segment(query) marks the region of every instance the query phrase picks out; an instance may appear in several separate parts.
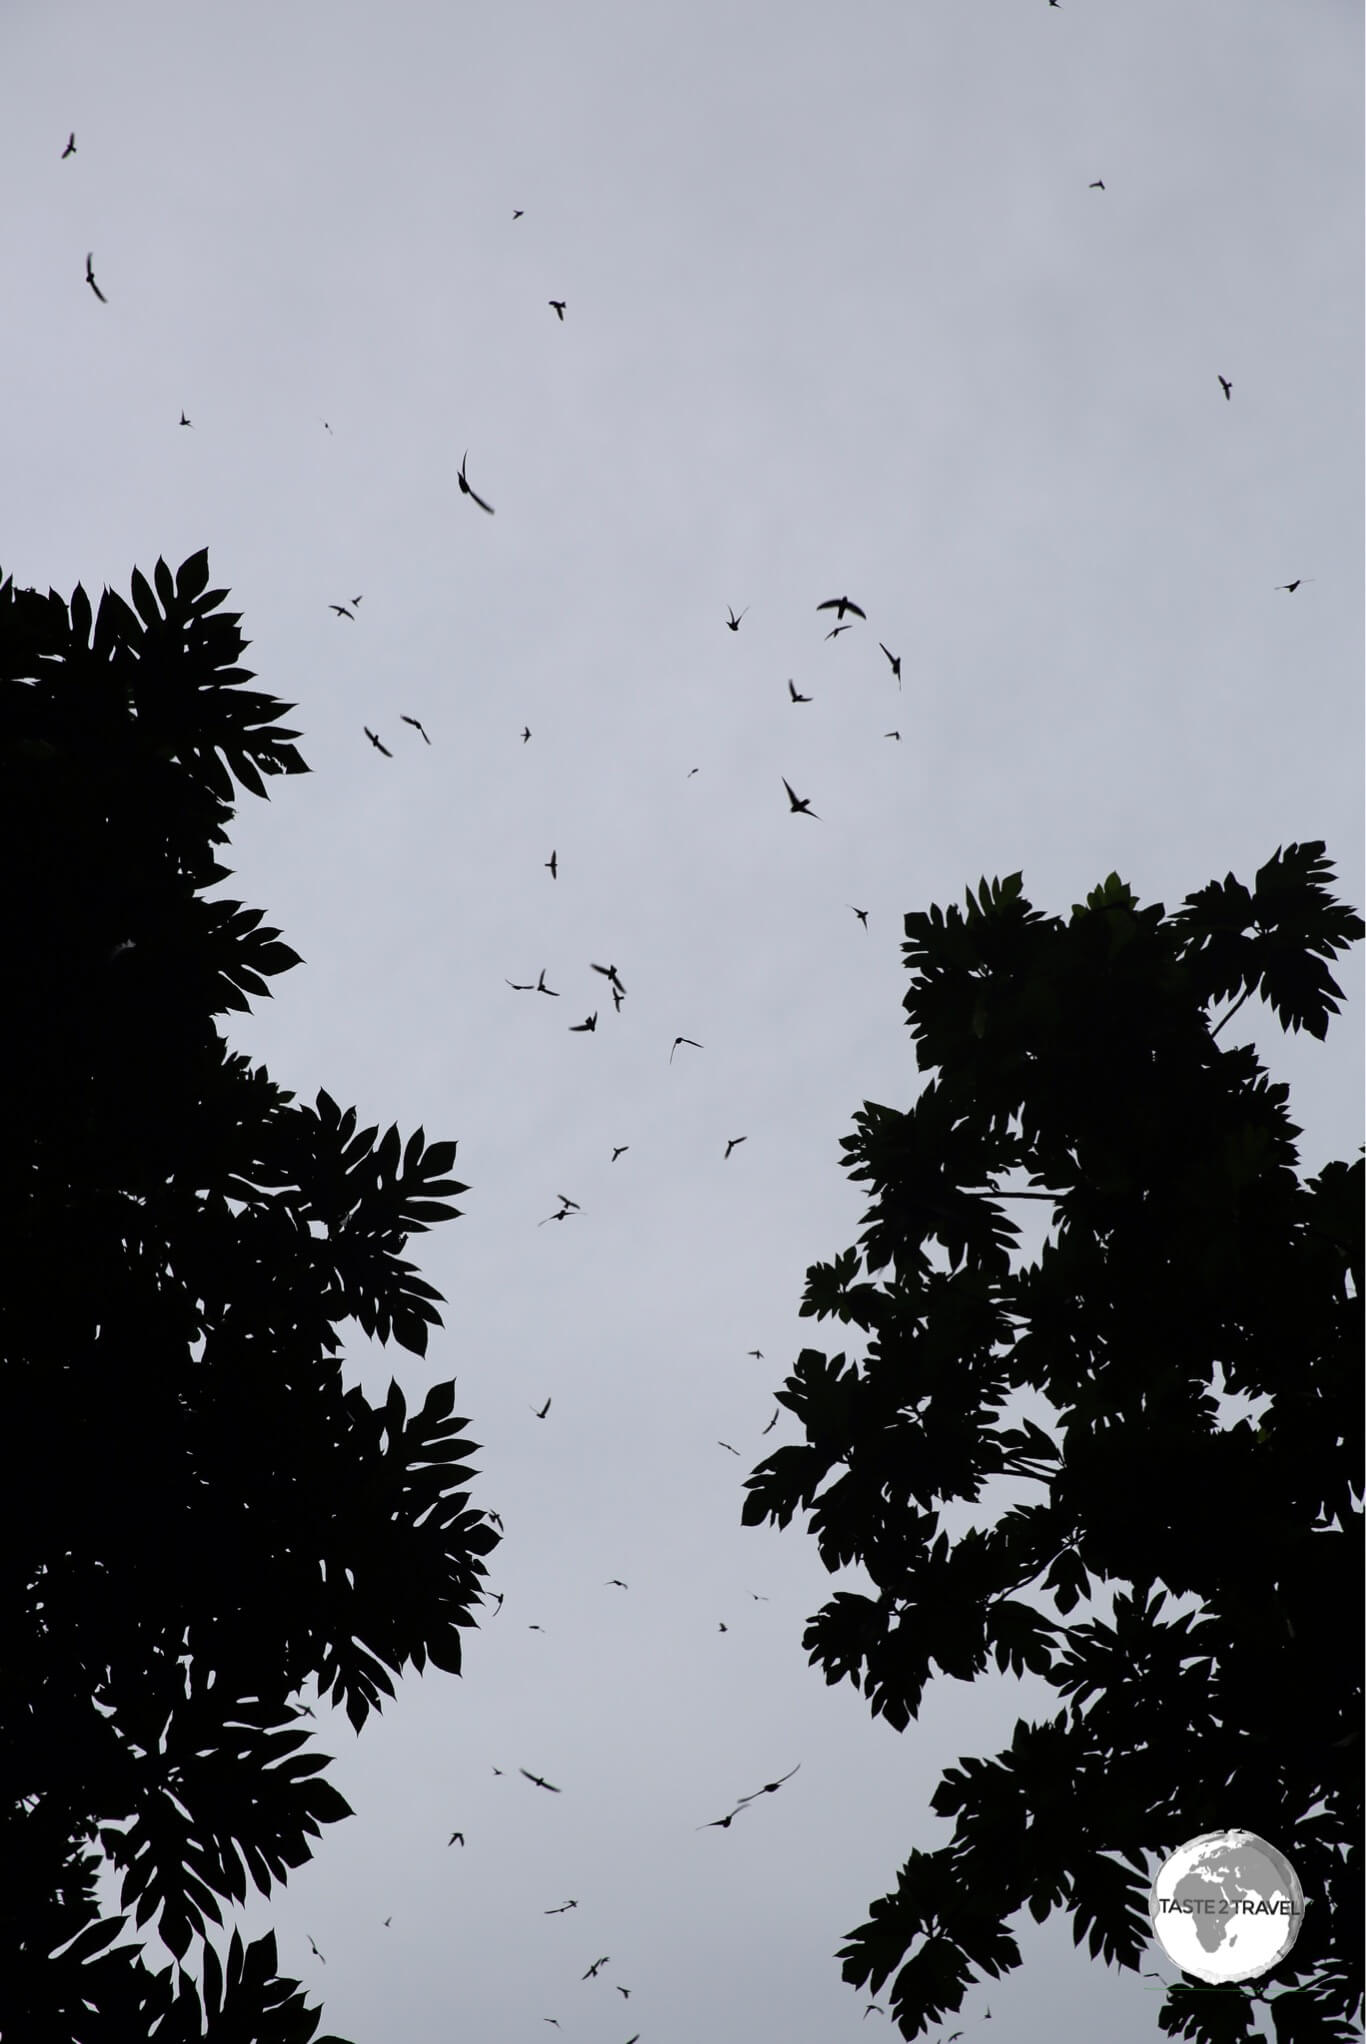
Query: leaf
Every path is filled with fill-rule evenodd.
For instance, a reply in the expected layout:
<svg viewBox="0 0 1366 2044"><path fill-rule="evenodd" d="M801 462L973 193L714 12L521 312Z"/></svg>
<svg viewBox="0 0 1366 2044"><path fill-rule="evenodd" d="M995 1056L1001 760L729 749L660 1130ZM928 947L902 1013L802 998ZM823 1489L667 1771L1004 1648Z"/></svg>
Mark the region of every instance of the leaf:
<svg viewBox="0 0 1366 2044"><path fill-rule="evenodd" d="M203 594L208 582L208 548L202 548L184 561L177 572L176 583L176 592L181 601L192 602Z"/></svg>

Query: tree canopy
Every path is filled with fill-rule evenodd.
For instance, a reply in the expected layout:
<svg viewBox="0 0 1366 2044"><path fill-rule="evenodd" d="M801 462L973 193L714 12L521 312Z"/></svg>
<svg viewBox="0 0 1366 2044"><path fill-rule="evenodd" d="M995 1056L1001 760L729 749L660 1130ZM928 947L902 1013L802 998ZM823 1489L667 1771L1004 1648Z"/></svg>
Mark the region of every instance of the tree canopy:
<svg viewBox="0 0 1366 2044"><path fill-rule="evenodd" d="M269 993L268 980L302 961L254 909L204 892L232 875L218 860L239 785L264 798L266 777L308 771L280 720L292 706L248 689L241 634L199 551L178 569L132 574L132 606L106 589L96 612L80 586L68 602L0 581L0 840L7 879L10 980L0 1031L9 1083L0 1200L8 1258L0 1306L0 1392L11 1478L0 1494L0 1619L6 1656L0 1728L0 2034L70 2044L208 2039L307 2044L322 2018L278 1967L273 1934L245 1947L235 1931L224 1961L206 1941L206 1923L306 1861L321 1826L348 1815L292 1699L313 1679L359 1730L408 1663L456 1672L496 1534L462 1489L474 1444L444 1382L411 1414L396 1383L380 1407L341 1385L341 1323L423 1355L440 1296L401 1254L410 1236L453 1214L455 1143L358 1125L322 1090L310 1108L224 1045L213 1020ZM125 1915L101 1920L94 1890L102 1863L118 1869L135 1931L152 1920L178 1964L153 1971ZM199 1981L181 1963L199 1940Z"/></svg>
<svg viewBox="0 0 1366 2044"><path fill-rule="evenodd" d="M1162 2032L1217 2044L1246 2037L1262 2000L1282 2044L1347 2044L1361 2000L1361 1606L1363 1164L1333 1162L1302 1184L1284 1084L1271 1084L1251 1047L1216 1041L1234 1009L1258 991L1284 1025L1323 1038L1340 992L1326 965L1366 927L1331 895L1323 844L1278 849L1248 889L1232 876L1204 887L1169 918L1112 875L1064 920L1035 912L1014 874L956 908L906 916L907 1014L927 1083L908 1112L866 1101L843 1145L847 1171L873 1191L859 1246L809 1270L801 1314L845 1324L866 1339L862 1361L804 1348L778 1397L805 1427L806 1442L779 1448L749 1476L744 1522L786 1525L803 1510L830 1572L861 1564L878 1594L839 1590L809 1623L803 1643L829 1683L850 1680L898 1731L915 1717L931 1675L1032 1670L1066 1701L1047 1723L1018 1722L1008 1750L947 1769L930 1805L955 1831L937 1851L915 1851L839 1953L848 1982L890 1992L892 2019L912 2039L960 2008L972 1982L1021 1964L1009 1917L1064 1908L1094 1957L1137 1969L1150 1936L1147 1891L1159 1860L1194 1836L1235 1825L1263 1835L1289 1856L1310 1899L1293 1953L1252 1992L1176 1983L1160 2010ZM941 1528L941 1508L977 1504L991 1478L1028 1479L1042 1495L957 1538ZM1049 1232L1036 1261L1011 1267L1018 1230L1003 1201L1045 1201ZM1233 1425L1220 1418L1220 1388L1263 1408ZM1003 1409L1033 1393L1034 1417ZM1081 1614L1109 1594L1110 1615Z"/></svg>

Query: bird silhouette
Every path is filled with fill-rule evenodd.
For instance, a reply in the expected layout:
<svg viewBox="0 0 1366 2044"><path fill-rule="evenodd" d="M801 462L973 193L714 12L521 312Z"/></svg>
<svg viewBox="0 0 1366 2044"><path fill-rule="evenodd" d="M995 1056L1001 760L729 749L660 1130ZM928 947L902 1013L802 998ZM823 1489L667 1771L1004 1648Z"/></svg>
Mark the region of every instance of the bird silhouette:
<svg viewBox="0 0 1366 2044"><path fill-rule="evenodd" d="M615 965L604 966L592 964L591 969L608 978L623 996L626 990L619 978Z"/></svg>
<svg viewBox="0 0 1366 2044"><path fill-rule="evenodd" d="M800 694L796 689L793 682L790 678L787 684L791 701L795 703L810 703L812 699L809 695Z"/></svg>
<svg viewBox="0 0 1366 2044"><path fill-rule="evenodd" d="M584 1023L577 1025L570 1025L571 1033L595 1032L597 1022L597 1011L595 1011L586 1018Z"/></svg>
<svg viewBox="0 0 1366 2044"><path fill-rule="evenodd" d="M531 983L517 983L511 982L504 980L512 990L518 990L535 991L536 987Z"/></svg>
<svg viewBox="0 0 1366 2044"><path fill-rule="evenodd" d="M555 1908L542 1911L546 1914L564 1913L577 1907L578 1903L575 1898L570 1898L566 1903Z"/></svg>
<svg viewBox="0 0 1366 2044"><path fill-rule="evenodd" d="M524 744L529 741L532 735L531 731L529 727L524 727L520 735Z"/></svg>
<svg viewBox="0 0 1366 2044"><path fill-rule="evenodd" d="M729 1628L724 1622L718 1622L718 1632L723 1634L728 1632ZM711 1828L709 1827L697 1827L700 1828Z"/></svg>
<svg viewBox="0 0 1366 2044"><path fill-rule="evenodd" d="M775 1408L775 1414L768 1424L761 1432L761 1437L767 1435L776 1425L780 1412L780 1408Z"/></svg>
<svg viewBox="0 0 1366 2044"><path fill-rule="evenodd" d="M894 676L900 686L901 678L901 657L892 653L883 643L879 642L880 649L888 659Z"/></svg>
<svg viewBox="0 0 1366 2044"><path fill-rule="evenodd" d="M504 1600L505 1593L490 1593L492 1602L494 1603L495 1609L494 1615L498 1615L501 1610ZM494 1770L495 1774L502 1772L495 1768Z"/></svg>
<svg viewBox="0 0 1366 2044"><path fill-rule="evenodd" d="M1088 187L1090 189L1098 189L1105 190L1104 180L1097 180L1092 182Z"/></svg>
<svg viewBox="0 0 1366 2044"><path fill-rule="evenodd" d="M740 1144L747 1140L747 1136L741 1136L743 1137L727 1140L723 1160L728 1160L732 1150Z"/></svg>
<svg viewBox="0 0 1366 2044"><path fill-rule="evenodd" d="M1302 578L1298 578L1287 585L1277 585L1277 589L1286 591L1293 594L1301 584ZM1315 578L1309 578L1311 581Z"/></svg>
<svg viewBox="0 0 1366 2044"><path fill-rule="evenodd" d="M757 1350L746 1352L747 1355L756 1359L763 1359L763 1352Z"/></svg>
<svg viewBox="0 0 1366 2044"><path fill-rule="evenodd" d="M613 1147L612 1153L610 1161L614 1163L620 1155L626 1153L630 1146L627 1145Z"/></svg>
<svg viewBox="0 0 1366 2044"><path fill-rule="evenodd" d="M462 494L470 496L477 505L491 515L494 515L494 508L477 494L468 483L465 473L467 450L461 464L457 479Z"/></svg>
<svg viewBox="0 0 1366 2044"><path fill-rule="evenodd" d="M727 625L733 632L738 631L741 620L747 613L748 606L737 617L732 608L728 608L728 616Z"/></svg>
<svg viewBox="0 0 1366 2044"><path fill-rule="evenodd" d="M630 1586L620 1579L607 1579L605 1586L616 1586L627 1590Z"/></svg>
<svg viewBox="0 0 1366 2044"><path fill-rule="evenodd" d="M750 1595L753 1601L771 1601L770 1597L756 1593L751 1592Z"/></svg>
<svg viewBox="0 0 1366 2044"><path fill-rule="evenodd" d="M74 131L69 134L68 143L62 152L61 160L65 160L68 157L77 153Z"/></svg>
<svg viewBox="0 0 1366 2044"><path fill-rule="evenodd" d="M789 799L791 813L810 816L814 820L820 820L816 813L811 811L809 805L810 798L798 798L784 777L783 783Z"/></svg>
<svg viewBox="0 0 1366 2044"><path fill-rule="evenodd" d="M429 737L421 723L415 718L401 712L401 720L408 724L417 730L424 740L430 747L431 742Z"/></svg>
<svg viewBox="0 0 1366 2044"><path fill-rule="evenodd" d="M861 923L865 930L868 926L868 912L852 905L848 905Z"/></svg>
<svg viewBox="0 0 1366 2044"><path fill-rule="evenodd" d="M514 209L512 216L514 220L521 218L523 215L524 209Z"/></svg>
<svg viewBox="0 0 1366 2044"><path fill-rule="evenodd" d="M532 1408L539 1420L544 1419L548 1414L552 1401L549 1396L541 1408Z"/></svg>
<svg viewBox="0 0 1366 2044"><path fill-rule="evenodd" d="M866 620L866 612L845 596L828 600L817 606L818 611L833 609L837 610L837 620L842 621L847 613Z"/></svg>
<svg viewBox="0 0 1366 2044"><path fill-rule="evenodd" d="M720 1820L714 1820L697 1828L728 1828L736 1816L741 1813L742 1804Z"/></svg>
<svg viewBox="0 0 1366 2044"><path fill-rule="evenodd" d="M545 983L545 972L543 968L539 974L534 990L546 996L556 998L560 997L558 991L549 989Z"/></svg>
<svg viewBox="0 0 1366 2044"><path fill-rule="evenodd" d="M852 628L852 627L846 624L838 624L825 635L827 640L831 639Z"/></svg>
<svg viewBox="0 0 1366 2044"><path fill-rule="evenodd" d="M558 320L563 324L566 301L548 301L549 306L556 311Z"/></svg>
<svg viewBox="0 0 1366 2044"><path fill-rule="evenodd" d="M610 989L615 1013L620 1011L623 1003L624 995L620 986L614 984Z"/></svg>
<svg viewBox="0 0 1366 2044"><path fill-rule="evenodd" d="M85 280L101 303L107 304L107 300L95 280L92 266L93 258L92 253L87 253Z"/></svg>
<svg viewBox="0 0 1366 2044"><path fill-rule="evenodd" d="M365 734L373 746L387 758L393 758L392 753L368 727L363 727Z"/></svg>
<svg viewBox="0 0 1366 2044"><path fill-rule="evenodd" d="M739 1453L732 1445L722 1440L718 1440L717 1444L727 1451L738 1457Z"/></svg>
<svg viewBox="0 0 1366 2044"><path fill-rule="evenodd" d="M363 599L363 595L355 595L350 600L353 606L359 606L359 605Z"/></svg>
<svg viewBox="0 0 1366 2044"><path fill-rule="evenodd" d="M883 734L885 738L892 739L900 743L901 737L899 730L892 730Z"/></svg>
<svg viewBox="0 0 1366 2044"><path fill-rule="evenodd" d="M671 1065L677 1048L683 1045L699 1048L705 1047L699 1043L680 1035L675 1038L671 1050L669 1060Z"/></svg>
<svg viewBox="0 0 1366 2044"><path fill-rule="evenodd" d="M453 1831L448 1841L448 1848L458 1842L463 1849L465 1845L465 1840L463 1832L459 1831Z"/></svg>
<svg viewBox="0 0 1366 2044"><path fill-rule="evenodd" d="M383 1927L387 1928L391 1926L392 1922L392 1915L383 1920Z"/></svg>
<svg viewBox="0 0 1366 2044"><path fill-rule="evenodd" d="M539 1787L550 1792L559 1793L563 1791L541 1777L523 1768L519 1768L519 1772L527 1779Z"/></svg>
<svg viewBox="0 0 1366 2044"><path fill-rule="evenodd" d="M355 621L354 612L345 605L332 603L328 607L339 616Z"/></svg>
<svg viewBox="0 0 1366 2044"><path fill-rule="evenodd" d="M598 1972L602 1966L609 1962L609 1954L595 1961L581 1978L585 1980L596 1977Z"/></svg>
<svg viewBox="0 0 1366 2044"><path fill-rule="evenodd" d="M322 1963L326 1963L325 1957L321 1953L311 1935L306 1934L306 1938L314 1955L319 1958Z"/></svg>
<svg viewBox="0 0 1366 2044"><path fill-rule="evenodd" d="M868 2004L865 2009L862 2019L866 2020L868 2014L876 2012L885 2014L885 2010L880 2005L874 2004ZM958 2036L962 2033L954 2033Z"/></svg>
<svg viewBox="0 0 1366 2044"><path fill-rule="evenodd" d="M567 1206L563 1206L551 1215L543 1218L537 1225L541 1226L553 1221L561 1222L567 1218L573 1217L573 1210Z"/></svg>
<svg viewBox="0 0 1366 2044"><path fill-rule="evenodd" d="M760 1790L738 1799L738 1806L742 1807L756 1799L761 1795L775 1792L799 1770L801 1763L798 1763L794 1768L777 1780L764 1785Z"/></svg>
<svg viewBox="0 0 1366 2044"><path fill-rule="evenodd" d="M182 407L179 422L180 427L186 427L193 428L193 422L189 420Z"/></svg>
<svg viewBox="0 0 1366 2044"><path fill-rule="evenodd" d="M623 1986L617 1985L615 1990L625 1998L629 1998L631 1990Z"/></svg>
<svg viewBox="0 0 1366 2044"><path fill-rule="evenodd" d="M1218 379L1226 399L1231 401L1231 382L1223 376L1219 374Z"/></svg>
<svg viewBox="0 0 1366 2044"><path fill-rule="evenodd" d="M552 879L557 878L557 852L553 849L550 859L544 863L552 875Z"/></svg>

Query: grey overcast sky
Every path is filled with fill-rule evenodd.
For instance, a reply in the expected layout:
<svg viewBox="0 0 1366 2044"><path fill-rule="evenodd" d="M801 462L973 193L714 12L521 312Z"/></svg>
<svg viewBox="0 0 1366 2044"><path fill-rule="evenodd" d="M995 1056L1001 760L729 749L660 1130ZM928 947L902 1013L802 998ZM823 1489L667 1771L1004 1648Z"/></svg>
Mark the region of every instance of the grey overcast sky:
<svg viewBox="0 0 1366 2044"><path fill-rule="evenodd" d="M943 1768L1056 1703L1041 1683L939 1681L904 1736L806 1664L802 1626L833 1589L803 1528L742 1530L743 1477L794 1425L761 1435L799 1347L839 1348L839 1328L797 1319L806 1268L854 1241L863 1204L837 1149L864 1098L907 1107L922 1085L903 1015L902 916L1019 869L1036 908L1063 915L1112 870L1169 907L1230 869L1246 881L1280 844L1324 838L1345 900L1362 904L1362 24L1356 0L994 0L574 5L17 3L0 29L0 233L9 309L0 326L0 562L21 583L99 589L207 544L265 689L292 703L311 774L241 800L226 892L262 909L305 960L231 1037L307 1100L322 1086L368 1121L458 1139L463 1216L414 1244L447 1318L422 1363L348 1330L346 1379L410 1394L452 1374L480 1451L473 1500L506 1521L489 1579L504 1608L467 1636L464 1678L413 1677L361 1738L322 1711L318 1738L355 1813L245 1929L279 1928L281 1963L326 1998L325 2027L364 2044L562 2038L564 2044L830 2044L891 2034L833 1957L914 1848L947 1842L927 1804ZM1153 2039L1160 1994L1074 1949L1070 1919L1022 1919L1023 1969L975 1988L952 2024L970 2044ZM1229 1028L1290 1084L1305 1176L1361 1142L1360 958L1327 1044L1290 1039L1255 999ZM697 1828L799 1761L801 1773L726 1830ZM833 640L820 601L846 592L868 613ZM589 961L616 964L628 994L619 1015ZM491 516L457 490L462 454ZM545 972L557 1001L507 988ZM789 813L785 777L819 820Z"/></svg>

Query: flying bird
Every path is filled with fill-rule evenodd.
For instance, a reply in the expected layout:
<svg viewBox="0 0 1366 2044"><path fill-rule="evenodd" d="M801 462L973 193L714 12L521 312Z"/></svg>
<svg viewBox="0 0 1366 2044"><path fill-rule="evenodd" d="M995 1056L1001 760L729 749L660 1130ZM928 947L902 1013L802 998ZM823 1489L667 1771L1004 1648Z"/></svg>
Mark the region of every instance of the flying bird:
<svg viewBox="0 0 1366 2044"><path fill-rule="evenodd" d="M1105 190L1104 180L1097 180L1092 182L1088 187L1090 189L1098 189Z"/></svg>
<svg viewBox="0 0 1366 2044"><path fill-rule="evenodd" d="M727 1139L726 1144L723 1161L728 1160L732 1150L740 1144L747 1140L747 1135L742 1137L733 1139Z"/></svg>
<svg viewBox="0 0 1366 2044"><path fill-rule="evenodd" d="M501 1610L504 1600L505 1593L490 1593L493 1602L495 1606L495 1611L494 1615L498 1615ZM502 1771L495 1768L494 1773L499 1773Z"/></svg>
<svg viewBox="0 0 1366 2044"><path fill-rule="evenodd" d="M92 264L93 260L92 254L88 252L86 268L85 279L101 303L107 304L107 300L99 288L94 277Z"/></svg>
<svg viewBox="0 0 1366 2044"><path fill-rule="evenodd" d="M780 1408L775 1408L775 1414L768 1424L761 1432L761 1437L772 1431L780 1415Z"/></svg>
<svg viewBox="0 0 1366 2044"><path fill-rule="evenodd" d="M847 612L866 621L866 612L845 596L828 600L817 606L818 611L836 608L838 620L842 621Z"/></svg>
<svg viewBox="0 0 1366 2044"><path fill-rule="evenodd" d="M747 613L748 606L737 617L732 608L728 607L728 616L727 625L733 632L738 631L741 620Z"/></svg>
<svg viewBox="0 0 1366 2044"><path fill-rule="evenodd" d="M342 617L355 621L354 612L345 605L332 603L328 606L333 612Z"/></svg>
<svg viewBox="0 0 1366 2044"><path fill-rule="evenodd" d="M477 505L491 515L494 515L494 508L477 494L468 483L465 473L465 468L467 457L467 450L461 464L457 479L462 494L470 496Z"/></svg>
<svg viewBox="0 0 1366 2044"><path fill-rule="evenodd" d="M383 1927L387 1928L391 1926L392 1922L392 1915L383 1920Z"/></svg>
<svg viewBox="0 0 1366 2044"><path fill-rule="evenodd" d="M532 735L529 727L524 727L521 736L523 743L529 742Z"/></svg>
<svg viewBox="0 0 1366 2044"><path fill-rule="evenodd" d="M865 2009L863 2019L866 2020L868 2014L876 2012L885 2014L885 2010L880 2005L874 2004L868 2004ZM961 2032L954 2033L955 2037L961 2036Z"/></svg>
<svg viewBox="0 0 1366 2044"><path fill-rule="evenodd" d="M610 1161L614 1164L620 1155L626 1153L630 1146L624 1145L613 1147L612 1153Z"/></svg>
<svg viewBox="0 0 1366 2044"><path fill-rule="evenodd" d="M512 990L523 991L521 990L535 991L536 989L532 983L515 983L504 980Z"/></svg>
<svg viewBox="0 0 1366 2044"><path fill-rule="evenodd" d="M789 691L790 698L793 703L809 703L813 699L809 696L799 693L790 677L787 684Z"/></svg>
<svg viewBox="0 0 1366 2044"><path fill-rule="evenodd" d="M563 1206L553 1214L544 1218L537 1225L544 1225L552 1221L557 1221L561 1222L565 1219L573 1216L571 1208L567 1206ZM544 1417L543 1413L537 1416Z"/></svg>
<svg viewBox="0 0 1366 2044"><path fill-rule="evenodd" d="M631 1990L623 1986L617 1985L616 1990L625 1998L629 1998Z"/></svg>
<svg viewBox="0 0 1366 2044"><path fill-rule="evenodd" d="M732 1445L721 1440L718 1440L717 1444L727 1451L738 1456L739 1452Z"/></svg>
<svg viewBox="0 0 1366 2044"><path fill-rule="evenodd" d="M523 215L524 209L514 209L512 216L514 220L524 216Z"/></svg>
<svg viewBox="0 0 1366 2044"><path fill-rule="evenodd" d="M900 685L901 679L901 657L892 653L883 643L879 642L880 649L888 659L894 676Z"/></svg>
<svg viewBox="0 0 1366 2044"><path fill-rule="evenodd" d="M760 1795L775 1792L800 1769L800 1762L786 1774L775 1781L764 1785L760 1790L739 1799L739 1806L743 1807L747 1803L756 1799Z"/></svg>
<svg viewBox="0 0 1366 2044"><path fill-rule="evenodd" d="M321 1953L315 1942L311 1936L306 1934L307 1941L314 1955L317 1956L322 1963L326 1963L325 1957Z"/></svg>
<svg viewBox="0 0 1366 2044"><path fill-rule="evenodd" d="M601 1966L609 1962L609 1954L595 1961L581 1978L585 1980L595 1978Z"/></svg>
<svg viewBox="0 0 1366 2044"><path fill-rule="evenodd" d="M729 1629L724 1622L719 1622L718 1627L719 1633L727 1633ZM710 1826L705 1827L697 1827L700 1828L710 1828Z"/></svg>
<svg viewBox="0 0 1366 2044"><path fill-rule="evenodd" d="M603 1586L616 1586L627 1590L629 1587L623 1580L615 1579L608 1579Z"/></svg>
<svg viewBox="0 0 1366 2044"><path fill-rule="evenodd" d="M577 1900L571 1897L566 1903L555 1908L544 1911L542 1912L548 1914L564 1913L578 1906Z"/></svg>
<svg viewBox="0 0 1366 2044"><path fill-rule="evenodd" d="M597 1018L597 1011L595 1011L586 1018L584 1023L577 1025L570 1025L571 1033L594 1032L596 1028Z"/></svg>
<svg viewBox="0 0 1366 2044"><path fill-rule="evenodd" d="M844 624L838 624L825 635L827 640L831 639L843 632L851 629L851 626Z"/></svg>
<svg viewBox="0 0 1366 2044"><path fill-rule="evenodd" d="M868 912L852 905L847 905L860 921L865 930L868 926Z"/></svg>
<svg viewBox="0 0 1366 2044"><path fill-rule="evenodd" d="M193 427L193 422L189 420L182 407L179 422L180 427Z"/></svg>
<svg viewBox="0 0 1366 2044"><path fill-rule="evenodd" d="M900 742L901 736L899 730L892 730L883 734L884 738L888 738Z"/></svg>
<svg viewBox="0 0 1366 2044"><path fill-rule="evenodd" d="M519 1768L519 1772L527 1779L544 1790L551 1792L558 1793L562 1791L539 1776L528 1771L523 1768Z"/></svg>
<svg viewBox="0 0 1366 2044"><path fill-rule="evenodd" d="M1219 374L1218 379L1226 399L1231 401L1231 382L1223 376Z"/></svg>
<svg viewBox="0 0 1366 2044"><path fill-rule="evenodd" d="M464 1833L460 1831L453 1831L448 1841L448 1849L458 1842L463 1849L465 1845Z"/></svg>
<svg viewBox="0 0 1366 2044"><path fill-rule="evenodd" d="M763 1359L763 1352L757 1350L746 1352L747 1355L757 1359Z"/></svg>
<svg viewBox="0 0 1366 2044"><path fill-rule="evenodd" d="M540 1409L532 1408L538 1419L544 1419L548 1414L552 1401L549 1396L543 1405Z"/></svg>
<svg viewBox="0 0 1366 2044"><path fill-rule="evenodd" d="M416 729L423 738L425 743L430 746L431 742L429 737L421 723L415 718L401 712L401 720Z"/></svg>
<svg viewBox="0 0 1366 2044"><path fill-rule="evenodd" d="M358 607L363 598L362 594L351 597L351 604Z"/></svg>
<svg viewBox="0 0 1366 2044"><path fill-rule="evenodd" d="M537 983L534 990L547 996L556 998L560 997L558 991L549 989L545 983L545 973L543 968L539 974Z"/></svg>
<svg viewBox="0 0 1366 2044"><path fill-rule="evenodd" d="M566 301L548 301L549 306L556 311L558 320L563 324Z"/></svg>
<svg viewBox="0 0 1366 2044"><path fill-rule="evenodd" d="M624 996L621 988L614 984L611 988L611 996L615 1011L619 1013L622 1005Z"/></svg>
<svg viewBox="0 0 1366 2044"><path fill-rule="evenodd" d="M670 1054L669 1061L671 1065L677 1048L685 1044L691 1047L702 1048L701 1044L693 1040L680 1035L675 1038Z"/></svg>
<svg viewBox="0 0 1366 2044"><path fill-rule="evenodd" d="M798 798L785 778L781 777L789 799L791 813L808 815L814 820L820 820L816 813L811 811L809 805L810 798Z"/></svg>
<svg viewBox="0 0 1366 2044"><path fill-rule="evenodd" d="M615 965L610 965L606 967L592 963L591 969L608 978L623 996L626 990L620 980Z"/></svg>
<svg viewBox="0 0 1366 2044"><path fill-rule="evenodd" d="M713 1820L709 1823L696 1828L728 1828L735 1816L741 1813L743 1805L739 1805L726 1816L718 1820Z"/></svg>
<svg viewBox="0 0 1366 2044"><path fill-rule="evenodd" d="M72 131L69 136L68 142L62 153L61 160L65 160L68 157L77 153L74 131Z"/></svg>
<svg viewBox="0 0 1366 2044"><path fill-rule="evenodd" d="M1277 585L1277 590L1284 590L1289 593L1294 593L1301 584L1302 578L1297 578L1289 584L1283 585Z"/></svg>
<svg viewBox="0 0 1366 2044"><path fill-rule="evenodd" d="M755 1593L751 1592L750 1595L753 1601L772 1601L769 1597L760 1593Z"/></svg>
<svg viewBox="0 0 1366 2044"><path fill-rule="evenodd" d="M375 748L387 758L393 758L392 753L368 727L363 727L365 734Z"/></svg>
<svg viewBox="0 0 1366 2044"><path fill-rule="evenodd" d="M553 849L550 859L544 863L552 875L552 879L557 878L557 852Z"/></svg>

